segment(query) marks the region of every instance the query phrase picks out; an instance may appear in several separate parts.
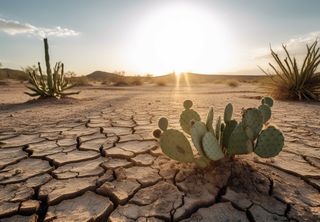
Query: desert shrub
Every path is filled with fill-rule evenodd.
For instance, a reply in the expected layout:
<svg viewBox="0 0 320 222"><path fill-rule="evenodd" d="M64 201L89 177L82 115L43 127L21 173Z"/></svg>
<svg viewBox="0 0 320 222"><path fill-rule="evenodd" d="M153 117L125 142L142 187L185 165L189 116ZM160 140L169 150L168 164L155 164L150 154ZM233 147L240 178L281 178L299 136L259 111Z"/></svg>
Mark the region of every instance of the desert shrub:
<svg viewBox="0 0 320 222"><path fill-rule="evenodd" d="M228 82L227 80L227 85L231 87L238 87L239 86L239 82L235 80L229 80Z"/></svg>
<svg viewBox="0 0 320 222"><path fill-rule="evenodd" d="M80 76L76 77L74 76L69 78L68 78L73 84L75 86L91 86L90 79L89 81L88 77L84 76Z"/></svg>
<svg viewBox="0 0 320 222"><path fill-rule="evenodd" d="M129 85L128 81L127 81L123 79L118 79L120 80L116 80L115 83L114 81L112 85L115 86L129 86Z"/></svg>
<svg viewBox="0 0 320 222"><path fill-rule="evenodd" d="M24 92L31 96L38 96L43 98L48 97L60 98L68 95L77 94L80 92L64 92L64 91L73 87L74 85L67 80L64 75L64 64L60 62L56 63L52 72L50 64L49 53L48 43L47 39L44 39L45 56L46 68L46 75L43 74L39 61L38 64L38 69L36 70L29 71L29 79L32 86L27 86L28 89L32 90L32 92Z"/></svg>
<svg viewBox="0 0 320 222"><path fill-rule="evenodd" d="M313 100L320 101L320 73L317 69L320 63L320 49L317 39L311 46L307 45L307 53L303 61L301 68L299 68L296 58L291 56L287 49L284 45L282 46L286 55L285 59L282 62L278 55L278 54L274 52L271 47L271 55L275 61L276 65L269 63L272 70L270 73L261 68L260 69L269 77L269 81L266 82L266 86L270 94L276 98L281 99L308 100Z"/></svg>
<svg viewBox="0 0 320 222"><path fill-rule="evenodd" d="M135 86L139 86L143 84L142 80L140 79L135 79L131 81L130 84L130 85Z"/></svg>
<svg viewBox="0 0 320 222"><path fill-rule="evenodd" d="M157 82L156 80L156 85L159 86L165 86L168 84L163 80L158 80Z"/></svg>

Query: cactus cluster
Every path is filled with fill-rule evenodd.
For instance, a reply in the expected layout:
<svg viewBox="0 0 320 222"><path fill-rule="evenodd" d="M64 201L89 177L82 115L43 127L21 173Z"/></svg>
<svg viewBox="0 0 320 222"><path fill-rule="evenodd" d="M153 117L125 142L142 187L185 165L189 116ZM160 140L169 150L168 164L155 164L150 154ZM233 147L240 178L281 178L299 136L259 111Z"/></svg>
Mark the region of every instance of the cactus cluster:
<svg viewBox="0 0 320 222"><path fill-rule="evenodd" d="M261 105L257 108L250 108L242 110L242 119L238 123L233 117L233 105L230 103L225 107L223 119L219 116L215 122L215 127L213 124L214 113L212 108L210 108L207 117L206 122L202 122L199 114L191 108L193 104L191 100L186 100L183 105L185 109L180 116L180 124L183 131L191 137L192 142L197 150L198 154L194 156L191 145L184 133L174 129L168 129L168 121L165 117L160 118L158 124L160 129L154 130L154 136L159 139L160 146L164 154L171 158L180 162L193 162L202 167L206 167L213 161L217 161L225 158L229 158L235 155L246 154L253 152L263 158L269 158L278 155L281 151L284 145L284 137L281 131L269 123L271 116L271 108L273 105L273 99L270 97L264 97L261 101Z"/></svg>
<svg viewBox="0 0 320 222"><path fill-rule="evenodd" d="M60 62L56 63L52 74L52 70L50 64L49 51L48 42L46 38L44 40L45 55L46 69L46 75L43 74L39 61L38 64L38 68L39 74L34 70L31 72L29 72L29 76L30 82L32 86L26 86L33 92L24 92L28 95L34 97L38 96L43 98L48 97L60 98L69 95L77 94L80 92L64 92L64 91L73 87L74 85L70 83L66 78L65 80L64 71L64 64Z"/></svg>

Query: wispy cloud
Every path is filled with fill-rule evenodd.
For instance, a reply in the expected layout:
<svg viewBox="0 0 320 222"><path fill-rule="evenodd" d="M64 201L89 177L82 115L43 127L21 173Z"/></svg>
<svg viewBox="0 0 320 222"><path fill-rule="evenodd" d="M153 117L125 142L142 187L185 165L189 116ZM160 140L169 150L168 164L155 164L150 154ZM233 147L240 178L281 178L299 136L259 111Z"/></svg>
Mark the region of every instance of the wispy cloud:
<svg viewBox="0 0 320 222"><path fill-rule="evenodd" d="M16 21L12 20L8 20L1 18L0 19L0 31L4 32L10 35L27 34L42 38L52 36L59 37L76 36L80 34L80 33L71 29L65 28L63 28L59 26L52 28L37 27L27 23L23 23Z"/></svg>
<svg viewBox="0 0 320 222"><path fill-rule="evenodd" d="M288 51L289 51L294 55L298 57L306 54L306 47L307 43L308 45L312 44L315 40L320 39L320 31L315 31L317 32L313 32L303 35L292 38L285 42L281 44L273 45L271 45L273 50L281 55L283 54L282 45L282 44L286 46L287 46ZM255 58L258 59L267 59L271 58L270 52L270 48L265 47L267 48L261 48L256 51L256 55Z"/></svg>

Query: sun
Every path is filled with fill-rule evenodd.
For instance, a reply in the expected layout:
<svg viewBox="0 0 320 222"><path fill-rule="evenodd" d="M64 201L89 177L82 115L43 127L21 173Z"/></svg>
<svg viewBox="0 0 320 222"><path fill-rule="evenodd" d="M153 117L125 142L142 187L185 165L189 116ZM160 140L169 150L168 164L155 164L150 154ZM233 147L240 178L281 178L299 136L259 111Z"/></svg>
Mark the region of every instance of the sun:
<svg viewBox="0 0 320 222"><path fill-rule="evenodd" d="M131 44L128 48L127 58L132 67L143 72L148 72L158 74L162 74L174 71L178 74L182 72L192 72L211 73L220 71L231 65L227 57L231 54L229 36L226 29L221 21L214 15L203 8L188 4L177 3L170 4L160 7L143 17L143 21L139 24L130 40Z"/></svg>

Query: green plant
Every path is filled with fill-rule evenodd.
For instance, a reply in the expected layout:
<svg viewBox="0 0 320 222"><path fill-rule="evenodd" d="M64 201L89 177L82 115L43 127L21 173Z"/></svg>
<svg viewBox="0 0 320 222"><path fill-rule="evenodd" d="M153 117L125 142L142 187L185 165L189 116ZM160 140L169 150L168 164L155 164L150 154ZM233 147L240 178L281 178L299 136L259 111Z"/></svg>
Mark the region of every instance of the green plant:
<svg viewBox="0 0 320 222"><path fill-rule="evenodd" d="M286 57L282 62L277 54L270 48L272 56L276 63L278 67L275 67L273 64L269 63L269 65L274 72L268 72L263 69L259 67L269 78L269 82L267 85L270 92L274 97L281 99L315 100L320 101L320 73L317 69L320 63L320 48L318 45L318 41L315 41L311 46L307 45L307 53L304 60L301 68L299 68L295 57L291 57L285 45L282 46L286 55Z"/></svg>
<svg viewBox="0 0 320 222"><path fill-rule="evenodd" d="M75 86L65 79L64 72L64 64L60 62L56 63L55 68L54 66L53 73L50 64L49 51L48 42L46 38L44 40L45 55L46 69L46 75L43 74L39 61L38 64L38 70L33 70L29 72L30 82L32 86L26 86L33 92L24 92L27 94L34 97L37 96L44 98L47 97L60 98L69 95L77 94L80 92L63 92ZM37 74L39 71L40 75Z"/></svg>
<svg viewBox="0 0 320 222"><path fill-rule="evenodd" d="M181 127L185 133L190 135L193 143L199 155L194 155L189 141L183 133L174 129L168 129L168 120L162 116L158 123L160 129L156 129L153 134L159 140L160 146L164 154L171 158L180 162L193 162L201 167L205 167L216 161L226 158L230 158L235 155L246 154L254 152L259 156L263 158L269 158L278 155L281 151L284 145L284 137L281 131L274 126L270 125L268 121L271 117L271 108L273 105L273 99L270 97L264 97L261 101L261 105L257 108L249 108L242 111L242 118L239 123L234 119L232 119L233 111L233 105L230 103L225 107L223 121L219 115L213 126L213 108L210 108L207 116L206 123L201 122L199 114L191 108L193 104L191 100L186 100L183 105L185 109L180 116L180 123Z"/></svg>

